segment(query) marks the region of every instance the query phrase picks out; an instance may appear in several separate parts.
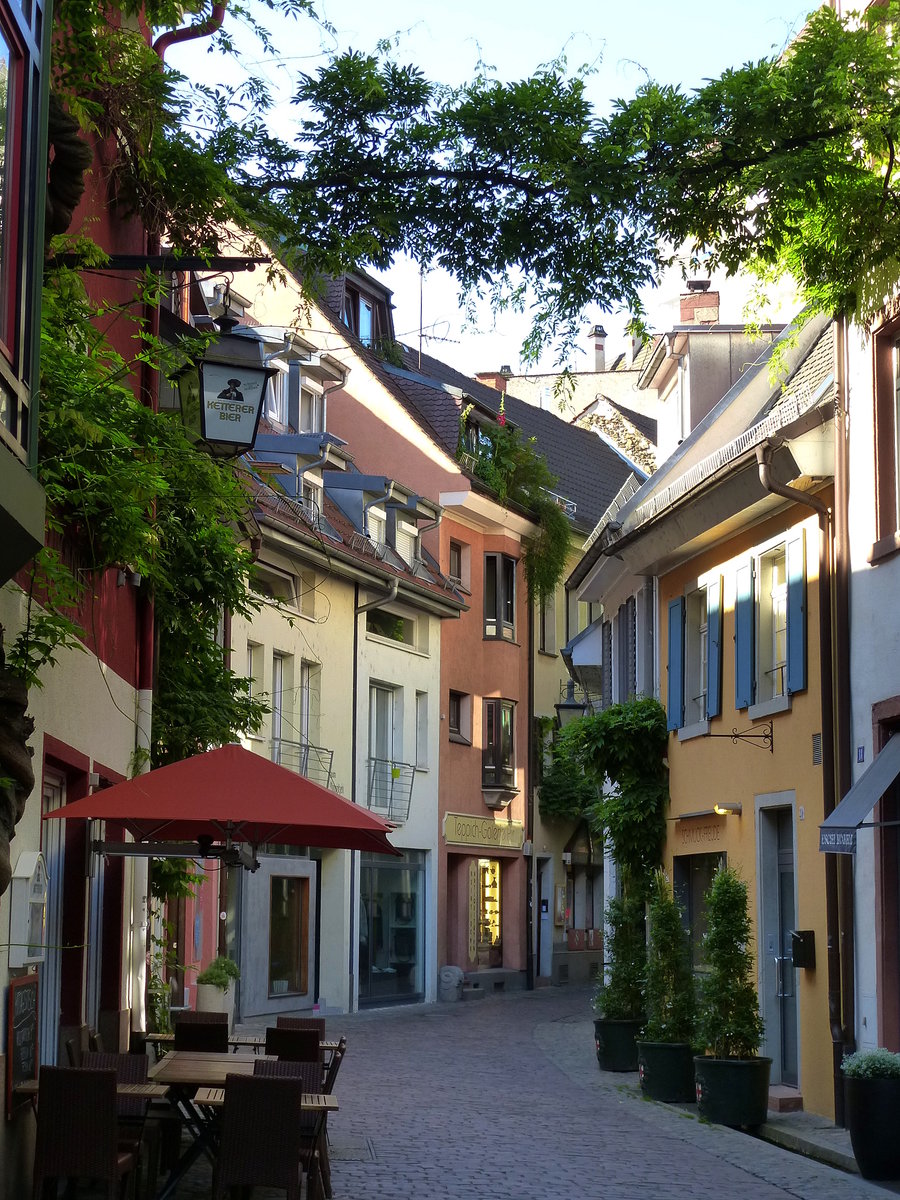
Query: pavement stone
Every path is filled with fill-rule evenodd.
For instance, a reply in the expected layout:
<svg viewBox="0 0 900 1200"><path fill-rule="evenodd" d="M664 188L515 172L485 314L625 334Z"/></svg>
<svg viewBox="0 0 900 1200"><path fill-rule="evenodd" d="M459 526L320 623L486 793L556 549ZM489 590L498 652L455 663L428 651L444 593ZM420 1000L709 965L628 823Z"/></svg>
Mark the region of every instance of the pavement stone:
<svg viewBox="0 0 900 1200"><path fill-rule="evenodd" d="M334 1200L515 1200L563 1197L575 1200L784 1200L857 1200L900 1193L900 1184L880 1185L756 1137L700 1121L691 1109L643 1100L635 1075L615 1075L598 1070L594 1051L589 988L569 987L490 995L481 1002L412 1006L328 1017L328 1036L348 1035L348 1049L336 1086L341 1110L329 1120ZM808 1114L792 1114L773 1121L782 1132L793 1128L799 1148L814 1149L814 1132L840 1148L847 1135ZM210 1196L209 1166L199 1163L178 1193L179 1200ZM260 1200L283 1193L261 1188L253 1195Z"/></svg>

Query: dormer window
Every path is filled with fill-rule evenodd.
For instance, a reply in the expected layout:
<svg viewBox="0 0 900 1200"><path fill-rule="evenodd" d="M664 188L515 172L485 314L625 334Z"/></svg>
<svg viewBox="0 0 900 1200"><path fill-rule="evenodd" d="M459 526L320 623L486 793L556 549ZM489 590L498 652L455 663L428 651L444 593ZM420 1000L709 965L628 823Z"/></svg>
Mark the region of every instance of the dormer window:
<svg viewBox="0 0 900 1200"><path fill-rule="evenodd" d="M273 362L269 364L277 369L277 374L271 377L267 391L265 415L268 420L286 427L288 423L287 409L288 395L288 377L286 364L278 362Z"/></svg>
<svg viewBox="0 0 900 1200"><path fill-rule="evenodd" d="M397 519L395 530L395 543L394 548L401 559L408 565L412 566L418 556L419 544L419 537L417 528L414 524Z"/></svg>
<svg viewBox="0 0 900 1200"><path fill-rule="evenodd" d="M341 315L343 321L365 346L377 348L381 345L393 342L393 328L389 305L386 295L375 290L365 291L359 285L348 280L345 287L344 303Z"/></svg>
<svg viewBox="0 0 900 1200"><path fill-rule="evenodd" d="M370 541L376 544L384 545L386 541L386 518L383 512L378 512L375 510L369 510L367 517L367 533Z"/></svg>
<svg viewBox="0 0 900 1200"><path fill-rule="evenodd" d="M300 418L300 433L320 433L325 431L325 399L322 393L304 383L301 389Z"/></svg>

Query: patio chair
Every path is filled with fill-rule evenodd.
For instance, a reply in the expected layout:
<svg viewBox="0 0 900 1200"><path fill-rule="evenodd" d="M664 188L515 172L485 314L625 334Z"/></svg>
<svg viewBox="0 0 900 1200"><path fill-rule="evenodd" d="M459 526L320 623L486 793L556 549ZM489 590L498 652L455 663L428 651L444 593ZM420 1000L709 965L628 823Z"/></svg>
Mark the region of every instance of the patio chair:
<svg viewBox="0 0 900 1200"><path fill-rule="evenodd" d="M267 1027L265 1038L265 1054L297 1062L318 1062L321 1072L323 1059L318 1030L312 1029L290 1029L276 1027Z"/></svg>
<svg viewBox="0 0 900 1200"><path fill-rule="evenodd" d="M33 1182L33 1200L42 1200L49 1180L67 1179L88 1178L105 1182L107 1200L116 1200L136 1165L136 1152L119 1147L117 1140L116 1074L111 1070L43 1066L40 1071L38 1113Z"/></svg>
<svg viewBox="0 0 900 1200"><path fill-rule="evenodd" d="M224 1012L202 1011L184 1009L177 1013L174 1020L176 1026L181 1023L188 1024L228 1024L228 1014Z"/></svg>
<svg viewBox="0 0 900 1200"><path fill-rule="evenodd" d="M149 1197L155 1196L160 1154L161 1128L158 1120L147 1120L151 1107L150 1100L141 1097L119 1096L117 1100L118 1125L117 1134L120 1149L132 1149L138 1157L138 1174L146 1179L146 1185L135 1189ZM87 1069L114 1070L119 1083L146 1083L148 1075L149 1059L132 1054L88 1051L82 1055L82 1066ZM145 1152L143 1163L140 1158L142 1147ZM171 1109L166 1101L165 1108L167 1115Z"/></svg>
<svg viewBox="0 0 900 1200"><path fill-rule="evenodd" d="M249 1076L229 1074L226 1081L219 1150L212 1191L213 1200L221 1200L231 1188L258 1186L286 1188L287 1200L300 1200L301 1165L303 1156L301 1123L303 1083L301 1079Z"/></svg>
<svg viewBox="0 0 900 1200"><path fill-rule="evenodd" d="M79 1067L81 1064L81 1054L79 1045L75 1038L69 1038L65 1040L65 1046L67 1062L70 1067Z"/></svg>
<svg viewBox="0 0 900 1200"><path fill-rule="evenodd" d="M325 1074L323 1087L323 1091L328 1094L333 1093L334 1085L342 1061L346 1051L347 1041L346 1037L342 1036L339 1040Z"/></svg>
<svg viewBox="0 0 900 1200"><path fill-rule="evenodd" d="M320 1041L326 1037L325 1028L326 1022L324 1017L299 1017L278 1016L276 1020L276 1028L293 1030L304 1029L314 1029L318 1030Z"/></svg>
<svg viewBox="0 0 900 1200"><path fill-rule="evenodd" d="M331 1198L330 1168L327 1145L326 1114L302 1112L300 1122L302 1136L303 1168L307 1175L307 1200L319 1200L323 1196ZM273 1076L299 1079L302 1083L302 1091L308 1093L318 1093L322 1091L322 1077L317 1063L282 1059L261 1059L254 1063L254 1076Z"/></svg>
<svg viewBox="0 0 900 1200"><path fill-rule="evenodd" d="M229 1048L229 1032L226 1014L200 1014L206 1016L222 1016L225 1021L200 1021L184 1018L188 1015L183 1013L174 1024L174 1049L208 1052L227 1053Z"/></svg>

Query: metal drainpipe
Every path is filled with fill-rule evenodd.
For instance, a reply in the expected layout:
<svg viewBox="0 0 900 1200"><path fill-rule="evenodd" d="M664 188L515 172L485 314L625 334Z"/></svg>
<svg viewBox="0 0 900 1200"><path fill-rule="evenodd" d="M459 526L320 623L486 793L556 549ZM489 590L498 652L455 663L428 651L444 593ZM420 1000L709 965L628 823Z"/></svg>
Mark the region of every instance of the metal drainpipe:
<svg viewBox="0 0 900 1200"><path fill-rule="evenodd" d="M349 911L348 1013L358 1011L358 983L355 967L357 961L358 949L355 943L358 939L357 927L358 903L357 893L359 876L361 872L360 852L351 850L351 865ZM351 803L357 803L357 780L358 758L357 750L358 728L358 675L359 621L354 619L353 628L352 688L351 697ZM359 613L359 582L354 583L354 612Z"/></svg>
<svg viewBox="0 0 900 1200"><path fill-rule="evenodd" d="M845 317L835 319L835 379L836 391L834 429L835 445L835 502L834 649L836 759L835 784L830 797L834 806L851 787L850 635L849 528L849 415L846 368L847 324ZM843 1086L839 1057L855 1048L855 928L852 856L828 854L825 859L835 859L838 924L831 928L840 938L841 1045L834 1045L834 1067L836 1123L844 1125Z"/></svg>
<svg viewBox="0 0 900 1200"><path fill-rule="evenodd" d="M820 696L823 734L823 816L827 816L835 806L835 765L837 736L835 706L835 677L833 593L835 573L832 562L831 512L820 500L797 489L777 483L770 475L769 447L756 447L760 481L767 490L816 511L819 518L819 639L821 670ZM832 1040L833 1068L833 1088L836 1124L843 1125L843 1088L840 1067L845 1042L842 1015L842 957L840 939L838 868L833 855L826 854L825 872L826 880L827 976L829 1022Z"/></svg>
<svg viewBox="0 0 900 1200"><path fill-rule="evenodd" d="M363 510L363 531L366 536L369 536L367 515L370 509L392 498L395 490L395 485L392 480L388 489L384 495L374 498L365 504Z"/></svg>
<svg viewBox="0 0 900 1200"><path fill-rule="evenodd" d="M389 591L385 594L374 599L364 604L355 606L355 613L357 616L392 601L397 597L399 585L399 579L395 578L391 583ZM358 596L358 584L357 586L357 598Z"/></svg>
<svg viewBox="0 0 900 1200"><path fill-rule="evenodd" d="M528 665L527 693L528 697L527 719L528 723L527 752L525 761L526 839L531 840L532 856L526 860L525 915L526 931L526 989L533 990L535 986L535 971L533 937L534 933L534 903L535 862L534 845L534 808L532 763L535 750L534 725L534 602L530 596L527 608Z"/></svg>

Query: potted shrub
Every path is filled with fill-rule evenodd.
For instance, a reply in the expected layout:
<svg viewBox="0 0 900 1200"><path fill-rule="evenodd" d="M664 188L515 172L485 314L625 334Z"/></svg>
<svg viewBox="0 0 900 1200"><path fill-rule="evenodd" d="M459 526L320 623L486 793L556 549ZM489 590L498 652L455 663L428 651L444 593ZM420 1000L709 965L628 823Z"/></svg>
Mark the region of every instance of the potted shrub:
<svg viewBox="0 0 900 1200"><path fill-rule="evenodd" d="M900 1054L881 1048L857 1052L844 1057L842 1065L845 1094L845 1111L853 1150L860 1173L865 1179L882 1180L900 1178L900 1140L897 1136L897 1117L900 1112Z"/></svg>
<svg viewBox="0 0 900 1200"><path fill-rule="evenodd" d="M654 1100L690 1103L695 1095L693 1040L696 1002L690 945L682 920L682 913L664 873L660 871L654 876L649 905L649 932L644 993L647 1021L641 1038L637 1043L640 1083L643 1093Z"/></svg>
<svg viewBox="0 0 900 1200"><path fill-rule="evenodd" d="M613 1071L634 1071L638 1069L636 1040L644 1021L643 1004L643 977L646 960L643 901L625 897L610 900L605 917L610 932L607 938L606 978L599 986L594 999L595 1016L594 1023L596 1053L601 1069Z"/></svg>
<svg viewBox="0 0 900 1200"><path fill-rule="evenodd" d="M240 971L236 963L226 956L218 956L202 971L198 974L196 982L197 998L197 1010L209 1012L227 1012L229 1017L229 1032L233 1026L234 1012L234 988L230 985L240 977Z"/></svg>
<svg viewBox="0 0 900 1200"><path fill-rule="evenodd" d="M702 946L707 973L701 978L697 1025L698 1039L707 1052L694 1059L698 1113L712 1122L739 1127L757 1127L766 1120L771 1059L757 1056L764 1030L759 1011L750 944L751 930L746 882L731 868L719 868L706 895L707 929Z"/></svg>

